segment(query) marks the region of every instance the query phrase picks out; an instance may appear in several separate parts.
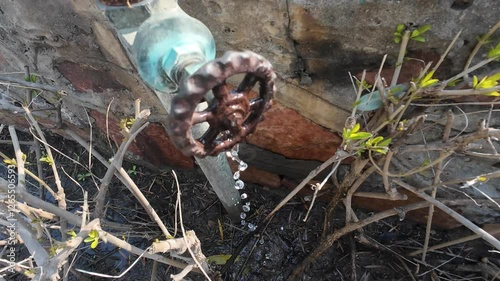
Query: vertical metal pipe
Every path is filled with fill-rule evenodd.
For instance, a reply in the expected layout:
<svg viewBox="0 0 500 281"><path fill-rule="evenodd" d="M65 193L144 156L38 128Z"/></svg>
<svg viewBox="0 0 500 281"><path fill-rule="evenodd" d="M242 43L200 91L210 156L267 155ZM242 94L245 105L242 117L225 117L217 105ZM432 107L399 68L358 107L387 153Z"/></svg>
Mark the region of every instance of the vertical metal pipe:
<svg viewBox="0 0 500 281"><path fill-rule="evenodd" d="M178 8L177 0L147 0L132 5L132 8L126 7L105 7L97 0L99 8L103 11L116 29L120 41L126 50L132 61L134 61L131 48L135 39L136 32L141 24L153 14L157 11ZM239 191L234 188L235 181L227 159L224 153L220 153L217 157L196 158L196 161L205 175L232 220L238 221L241 210ZM156 95L159 99L165 109L169 112L173 93L167 93L155 91ZM193 127L193 137L200 137L208 128L208 124L199 124ZM210 91L206 96L206 100L209 101L214 97ZM191 75L184 68L182 75ZM189 68L191 72L197 70Z"/></svg>

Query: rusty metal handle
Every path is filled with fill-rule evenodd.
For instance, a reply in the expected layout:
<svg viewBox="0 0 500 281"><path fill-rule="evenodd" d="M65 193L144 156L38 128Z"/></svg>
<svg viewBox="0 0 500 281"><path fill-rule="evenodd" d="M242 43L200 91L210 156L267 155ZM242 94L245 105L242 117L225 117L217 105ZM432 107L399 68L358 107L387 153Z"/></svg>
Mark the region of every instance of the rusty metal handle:
<svg viewBox="0 0 500 281"><path fill-rule="evenodd" d="M255 130L262 117L263 113L271 106L271 100L276 89L275 84L276 75L270 62L258 54L248 51L243 52L227 52L221 57L207 63L181 83L179 93L173 99L167 125L167 131L174 145L186 155L199 157L214 156L223 151L230 149ZM200 139L194 139L191 132L192 125L208 121L210 127ZM225 81L232 75L246 73L246 74L239 86L231 91ZM206 110L195 112L196 107L211 89L215 97ZM259 92L257 97L250 97L252 88L259 81Z"/></svg>

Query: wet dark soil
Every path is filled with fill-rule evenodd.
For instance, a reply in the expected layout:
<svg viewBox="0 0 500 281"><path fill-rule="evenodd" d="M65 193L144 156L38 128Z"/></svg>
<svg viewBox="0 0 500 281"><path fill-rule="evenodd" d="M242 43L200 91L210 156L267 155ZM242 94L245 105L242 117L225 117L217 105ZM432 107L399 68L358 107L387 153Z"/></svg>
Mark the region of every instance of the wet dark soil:
<svg viewBox="0 0 500 281"><path fill-rule="evenodd" d="M304 272L300 280L412 280L410 274L414 274L416 280L431 280L431 273L443 280L483 280L480 272L463 272L445 269L451 266L469 265L476 266L481 258L487 257L498 266L498 257L480 240L473 241L446 248L436 253L427 254L426 265L420 262L420 256L410 257L405 254L422 247L426 228L408 220L393 217L367 226L360 232L356 232L343 237ZM225 270L223 280L287 280L290 274L309 253L313 251L320 241L326 204L321 202L316 203L307 222L303 221L309 207L308 203L296 198L284 207L261 234L249 240L232 266L224 269L224 265L212 264L215 271ZM201 242L205 256L231 255L242 241L251 234L247 226L230 220L201 171L196 169L188 171L176 171L180 182L183 218L186 229L194 230ZM60 154L55 157L68 198L68 210L75 212L81 211L83 190L89 191L89 198L93 198L97 190L96 184L107 170L99 163L92 159L92 176L83 168L88 165L88 153L76 144L56 137L49 137L49 142L76 162L70 160ZM130 226L128 231L116 234L135 246L145 249L156 239L162 239L160 231L143 210L139 203L121 183L115 178L109 192L106 216L108 220ZM110 280L79 273L78 269L120 276L138 257L112 245L101 242L96 249L92 249L86 244L81 246L74 258L69 280ZM171 172L156 172L126 162L125 167L167 226L173 230L177 189ZM280 201L287 194L288 190L270 190L260 186L247 184L245 191L249 196L252 210L246 220L257 225ZM153 262L143 258L130 272L115 280L151 280ZM457 229L449 231L431 230L431 244L436 244L471 234L466 229ZM170 280L170 274L179 273L177 269L159 263L156 280ZM338 208L334 222L335 230L344 226L344 209ZM28 146L24 146L30 164L28 169L35 170L34 153ZM54 182L48 165L44 165L45 180L50 184ZM31 180L28 184L29 191L37 195L39 187ZM363 210L355 210L360 220L373 214ZM9 155L13 155L9 145L0 145L0 150ZM205 280L200 274L190 274L188 280ZM9 280L26 280L22 275L8 275ZM26 250L18 245L19 256L29 256ZM7 168L0 164L0 174L4 176ZM61 239L56 231L50 231L54 239ZM0 139L10 139L4 131ZM54 198L46 198L47 201L54 203ZM70 176L76 180L78 184L71 180ZM417 266L420 274L415 274ZM90 202L91 210L95 203Z"/></svg>

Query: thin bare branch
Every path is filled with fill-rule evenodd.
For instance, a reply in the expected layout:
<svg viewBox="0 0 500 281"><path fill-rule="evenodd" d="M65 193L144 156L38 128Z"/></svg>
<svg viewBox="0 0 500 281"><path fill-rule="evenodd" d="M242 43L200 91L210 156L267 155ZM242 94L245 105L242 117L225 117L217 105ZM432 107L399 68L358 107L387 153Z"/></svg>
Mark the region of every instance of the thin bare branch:
<svg viewBox="0 0 500 281"><path fill-rule="evenodd" d="M445 205L439 201L424 193L420 193L415 188L410 185L399 180L394 180L395 183L408 190L412 192L418 196L434 205L458 221L466 227L480 236L494 247L500 251L500 242L494 237L490 234L474 224L472 222Z"/></svg>
<svg viewBox="0 0 500 281"><path fill-rule="evenodd" d="M54 177L54 181L58 191L57 190L58 202L58 206L65 211L67 206L66 202L64 189L62 186L60 177L57 168L55 160L50 147L44 135L42 130L32 114L31 113L30 109L25 106L23 108L31 124L35 129L45 148L47 155L50 160L50 164ZM60 232L64 242L67 238L66 232L67 228L67 223L63 220L61 223L61 227ZM32 135L35 136L35 134Z"/></svg>
<svg viewBox="0 0 500 281"><path fill-rule="evenodd" d="M336 241L345 235L351 232L359 229L365 226L391 216L398 215L402 210L406 212L422 208L429 206L428 202L423 201L421 202L401 207L399 207L397 211L396 208L390 209L376 214L370 217L365 219L358 222L350 223L344 227L337 230L323 239L318 247L298 266L296 268L289 277L288 281L292 281L297 279L302 272L318 257L329 249L333 244Z"/></svg>
<svg viewBox="0 0 500 281"><path fill-rule="evenodd" d="M500 28L500 21L499 21L484 35L478 41L478 42L475 47L472 51L467 60L464 66L464 67L463 71L467 71L473 59L481 47L483 45L484 45L491 36L496 30Z"/></svg>

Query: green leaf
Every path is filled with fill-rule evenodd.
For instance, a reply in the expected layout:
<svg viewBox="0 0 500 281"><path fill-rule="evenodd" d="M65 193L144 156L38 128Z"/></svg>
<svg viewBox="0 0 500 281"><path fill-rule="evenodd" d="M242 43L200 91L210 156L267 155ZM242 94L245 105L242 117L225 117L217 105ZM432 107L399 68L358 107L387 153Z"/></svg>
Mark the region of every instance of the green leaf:
<svg viewBox="0 0 500 281"><path fill-rule="evenodd" d="M345 128L343 128L343 133L342 135L343 139L347 139L349 134L350 134L350 130L349 130Z"/></svg>
<svg viewBox="0 0 500 281"><path fill-rule="evenodd" d="M498 85L498 80L500 80L500 72L489 77L487 76L483 77L479 82L477 76L473 76L473 87L475 90L482 89L486 89L494 87ZM500 93L497 91L494 91L490 92L484 94L487 96L500 96Z"/></svg>
<svg viewBox="0 0 500 281"><path fill-rule="evenodd" d="M86 237L84 240L85 243L87 243L91 242L95 240L95 238L91 237Z"/></svg>
<svg viewBox="0 0 500 281"><path fill-rule="evenodd" d="M378 153L385 154L388 152L388 149L371 149L374 151Z"/></svg>
<svg viewBox="0 0 500 281"><path fill-rule="evenodd" d="M496 81L500 80L500 72L497 73L493 75L488 78L490 80Z"/></svg>
<svg viewBox="0 0 500 281"><path fill-rule="evenodd" d="M49 255L50 257L54 257L57 253L57 246L52 246L54 247L49 248Z"/></svg>
<svg viewBox="0 0 500 281"><path fill-rule="evenodd" d="M484 77L478 82L477 87L478 89L483 88L485 88L484 85L485 80L486 82L487 76Z"/></svg>
<svg viewBox="0 0 500 281"><path fill-rule="evenodd" d="M379 144L378 142L378 146L388 146L392 141L392 139L390 138L389 138L385 139L386 140L380 142Z"/></svg>
<svg viewBox="0 0 500 281"><path fill-rule="evenodd" d="M417 30L413 30L411 34L410 38L414 38L419 36L420 34L421 33Z"/></svg>
<svg viewBox="0 0 500 281"><path fill-rule="evenodd" d="M376 146L380 141L384 139L384 137L378 136L378 137L371 139L367 140L366 142L366 146Z"/></svg>
<svg viewBox="0 0 500 281"><path fill-rule="evenodd" d="M94 249L96 248L99 242L98 239L95 239L91 244L91 248Z"/></svg>
<svg viewBox="0 0 500 281"><path fill-rule="evenodd" d="M89 236L90 237L94 238L98 238L99 236L99 232L96 230L94 229L90 231Z"/></svg>
<svg viewBox="0 0 500 281"><path fill-rule="evenodd" d="M36 83L37 79L37 76L35 74L31 74L30 80L32 81L30 82Z"/></svg>
<svg viewBox="0 0 500 281"><path fill-rule="evenodd" d="M418 30L420 34L422 34L429 30L431 26L430 24L425 24L427 25L424 25L418 28L417 30Z"/></svg>
<svg viewBox="0 0 500 281"><path fill-rule="evenodd" d="M475 88L478 84L478 80L477 76L474 75L473 78L473 87Z"/></svg>
<svg viewBox="0 0 500 281"><path fill-rule="evenodd" d="M375 146L376 145L385 138L381 137L383 136L379 136L375 138L373 138L371 144L372 142Z"/></svg>
<svg viewBox="0 0 500 281"><path fill-rule="evenodd" d="M500 58L500 43L497 44L497 45L488 52L488 58Z"/></svg>
<svg viewBox="0 0 500 281"><path fill-rule="evenodd" d="M360 125L361 124L357 123L356 124L352 130L351 133L355 133L359 131L360 129Z"/></svg>
<svg viewBox="0 0 500 281"><path fill-rule="evenodd" d="M400 43L402 38L400 37L395 37L394 40L395 43L399 44Z"/></svg>
<svg viewBox="0 0 500 281"><path fill-rule="evenodd" d="M361 87L362 90L368 90L372 88L372 85L368 84L365 80L361 85L361 82L356 80L355 82L358 89L359 88Z"/></svg>
<svg viewBox="0 0 500 281"><path fill-rule="evenodd" d="M418 37L412 37L411 39L418 42L426 42L426 39L425 38L421 36L416 36Z"/></svg>
<svg viewBox="0 0 500 281"><path fill-rule="evenodd" d="M491 96L498 97L500 96L500 92L496 91L492 92L491 92L484 94L487 96Z"/></svg>
<svg viewBox="0 0 500 281"><path fill-rule="evenodd" d="M349 139L354 140L358 140L370 138L372 135L371 133L365 132L357 132L359 133L354 133L349 136Z"/></svg>
<svg viewBox="0 0 500 281"><path fill-rule="evenodd" d="M8 165L12 165L17 166L17 162L16 162L15 158L11 158L13 159L4 159L3 162Z"/></svg>
<svg viewBox="0 0 500 281"><path fill-rule="evenodd" d="M77 236L76 232L72 229L68 231L65 233L71 237L71 239L72 239L76 237Z"/></svg>
<svg viewBox="0 0 500 281"><path fill-rule="evenodd" d="M402 33L404 31L405 27L405 25L403 24L398 24L396 27L396 31L400 33Z"/></svg>
<svg viewBox="0 0 500 281"><path fill-rule="evenodd" d="M429 165L431 162L431 160L427 158L422 162L421 167L423 167Z"/></svg>
<svg viewBox="0 0 500 281"><path fill-rule="evenodd" d="M374 91L373 93L364 95L359 99L360 103L357 108L360 111L370 111L375 110L383 106L383 102L380 96L379 91ZM386 93L392 94L396 98L401 98L409 88L409 84L399 84L395 86L386 89Z"/></svg>
<svg viewBox="0 0 500 281"><path fill-rule="evenodd" d="M214 263L218 265L225 265L227 261L231 258L231 255L214 255L207 257L207 259L209 263Z"/></svg>
<svg viewBox="0 0 500 281"><path fill-rule="evenodd" d="M488 178L483 176L479 176L478 175L477 180L481 182L485 182L489 179Z"/></svg>
<svg viewBox="0 0 500 281"><path fill-rule="evenodd" d="M422 87L428 87L433 85L439 82L439 80L437 79L431 79L422 84Z"/></svg>
<svg viewBox="0 0 500 281"><path fill-rule="evenodd" d="M430 72L426 74L426 76L419 81L418 85L422 88L430 86L440 81L437 79L432 79L433 74L434 76L434 71L430 71Z"/></svg>
<svg viewBox="0 0 500 281"><path fill-rule="evenodd" d="M491 42L490 38L491 37L487 35L489 34L485 34L483 35L477 36L477 38L475 38L479 41L477 42L482 42L482 44L486 44Z"/></svg>
<svg viewBox="0 0 500 281"><path fill-rule="evenodd" d="M42 162L44 162L50 165L54 164L53 163L52 158L51 160L50 156L46 155L42 157L41 157L39 161Z"/></svg>
<svg viewBox="0 0 500 281"><path fill-rule="evenodd" d="M456 86L456 84L464 80L460 78L449 82L447 85L447 86L452 87Z"/></svg>

